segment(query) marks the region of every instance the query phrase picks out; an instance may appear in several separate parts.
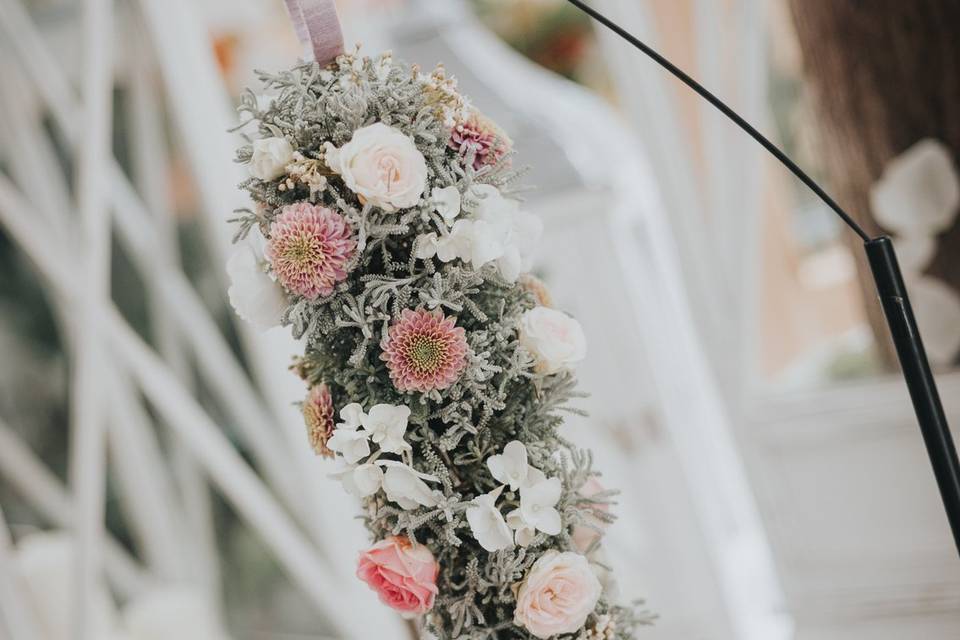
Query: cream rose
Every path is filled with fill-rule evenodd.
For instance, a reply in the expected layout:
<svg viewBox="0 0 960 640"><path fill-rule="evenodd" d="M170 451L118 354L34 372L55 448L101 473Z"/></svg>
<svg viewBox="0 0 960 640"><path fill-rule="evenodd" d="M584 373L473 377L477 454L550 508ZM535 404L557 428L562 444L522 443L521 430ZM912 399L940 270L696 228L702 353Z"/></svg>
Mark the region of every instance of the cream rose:
<svg viewBox="0 0 960 640"><path fill-rule="evenodd" d="M602 586L586 558L576 553L551 550L543 554L530 569L517 591L517 603L514 615L514 623L525 628L537 638L545 639L555 635L576 632L584 625L588 616L595 608L602 591Z"/></svg>
<svg viewBox="0 0 960 640"><path fill-rule="evenodd" d="M345 183L362 201L389 211L411 207L418 203L426 189L427 167L424 157L411 138L394 128L378 122L355 131L350 141L338 149L328 142L325 148L325 162L330 169L342 177Z"/></svg>
<svg viewBox="0 0 960 640"><path fill-rule="evenodd" d="M520 323L520 342L534 357L537 363L537 370L547 375L570 369L583 360L586 354L586 341L582 328L578 322L563 312L545 307L539 306L524 313Z"/></svg>
<svg viewBox="0 0 960 640"><path fill-rule="evenodd" d="M273 180L286 173L286 166L293 160L293 149L291 145L284 137L271 137L257 140L253 142L253 151L251 156L249 168L251 175L262 180Z"/></svg>

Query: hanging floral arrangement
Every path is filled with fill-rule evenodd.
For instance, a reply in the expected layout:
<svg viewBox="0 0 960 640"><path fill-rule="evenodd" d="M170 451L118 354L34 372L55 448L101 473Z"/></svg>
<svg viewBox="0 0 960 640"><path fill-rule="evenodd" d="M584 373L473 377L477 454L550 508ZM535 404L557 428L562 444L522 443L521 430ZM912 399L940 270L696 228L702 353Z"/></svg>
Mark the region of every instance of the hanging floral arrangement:
<svg viewBox="0 0 960 640"><path fill-rule="evenodd" d="M576 393L574 370L587 353L584 334L576 320L552 306L544 285L529 273L542 224L512 196L519 174L511 164L512 143L504 132L470 104L440 66L429 75L384 55L374 58L341 53L331 65L304 64L276 75L262 75L262 94L246 93L239 109L255 122L257 135L237 153L252 175L243 185L256 205L238 215L237 251L228 265L231 300L240 315L259 326L288 325L307 347L292 367L308 387L302 406L307 435L303 443L327 459L344 490L360 499L373 543L358 559L357 577L376 591L383 603L408 616L420 616L426 629L441 639L535 638L628 639L648 618L617 602L611 574L602 557L604 530L613 519L610 508L612 493L601 486L590 455L557 433Z"/></svg>

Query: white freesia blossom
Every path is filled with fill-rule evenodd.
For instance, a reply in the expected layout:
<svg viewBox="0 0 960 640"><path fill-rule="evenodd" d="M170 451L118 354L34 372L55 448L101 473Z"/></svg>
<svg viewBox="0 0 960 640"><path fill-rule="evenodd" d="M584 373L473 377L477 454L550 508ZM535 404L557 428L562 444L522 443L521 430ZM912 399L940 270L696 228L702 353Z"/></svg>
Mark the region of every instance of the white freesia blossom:
<svg viewBox="0 0 960 640"><path fill-rule="evenodd" d="M398 406L386 404L379 404L372 407L366 415L361 418L362 427L371 434L370 440L379 445L380 450L387 453L399 453L412 448L404 439L411 410L406 406Z"/></svg>
<svg viewBox="0 0 960 640"><path fill-rule="evenodd" d="M461 203L462 199L461 194L456 186L449 186L442 188L434 188L431 194L435 209L441 216L448 226L453 224L455 220L461 211Z"/></svg>
<svg viewBox="0 0 960 640"><path fill-rule="evenodd" d="M340 415L344 421L337 424L327 444L328 448L333 451L341 454L347 463L354 464L371 453L368 439L371 433L359 428L360 422L365 416L359 404L352 403L341 410Z"/></svg>
<svg viewBox="0 0 960 640"><path fill-rule="evenodd" d="M367 463L354 466L346 466L331 475L339 480L348 493L358 498L362 498L374 494L382 487L384 476L383 470L376 463Z"/></svg>
<svg viewBox="0 0 960 640"><path fill-rule="evenodd" d="M520 515L527 526L550 535L557 535L561 529L561 516L555 507L560 498L562 487L560 479L555 477L547 479L520 490Z"/></svg>
<svg viewBox="0 0 960 640"><path fill-rule="evenodd" d="M293 149L290 143L286 138L278 137L271 137L255 140L252 145L253 150L249 166L250 174L262 180L273 180L284 174L287 166L293 158Z"/></svg>
<svg viewBox="0 0 960 640"><path fill-rule="evenodd" d="M493 491L474 498L466 511L466 516L468 523L475 538L484 549L491 552L513 547L513 535L502 514L496 506L496 501L502 491L503 487L499 487Z"/></svg>
<svg viewBox="0 0 960 640"><path fill-rule="evenodd" d="M581 326L575 319L560 311L544 307L537 307L524 313L520 323L520 342L534 357L537 363L537 370L543 373L551 374L570 369L583 360L586 354L586 340Z"/></svg>
<svg viewBox="0 0 960 640"><path fill-rule="evenodd" d="M424 480L439 481L433 476L419 473L410 467L400 462L384 460L377 463L387 467L383 481L383 487L388 500L396 503L403 509L410 510L422 506L432 507L439 504L437 497Z"/></svg>
<svg viewBox="0 0 960 640"><path fill-rule="evenodd" d="M528 470L531 468L528 463L527 449L522 442L514 440L505 445L502 454L493 455L488 458L486 463L494 479L501 483L509 485L511 490L515 491L528 484Z"/></svg>
<svg viewBox="0 0 960 640"><path fill-rule="evenodd" d="M236 244L231 255L226 264L226 270L231 283L228 292L229 301L239 316L259 329L264 330L280 325L283 313L288 305L283 289L267 272L266 263L263 252L264 240L257 229L251 229L246 239Z"/></svg>
<svg viewBox="0 0 960 640"><path fill-rule="evenodd" d="M888 163L881 177L870 191L871 208L877 221L888 231L905 236L928 235L936 234L950 227L955 219L960 208L960 180L949 148L940 141L930 138L919 141Z"/></svg>
<svg viewBox="0 0 960 640"><path fill-rule="evenodd" d="M355 131L350 141L338 149L328 142L325 146L325 162L330 169L341 176L346 184L361 200L389 212L414 206L419 202L426 187L427 168L425 159L412 139L399 130L382 123L378 122Z"/></svg>

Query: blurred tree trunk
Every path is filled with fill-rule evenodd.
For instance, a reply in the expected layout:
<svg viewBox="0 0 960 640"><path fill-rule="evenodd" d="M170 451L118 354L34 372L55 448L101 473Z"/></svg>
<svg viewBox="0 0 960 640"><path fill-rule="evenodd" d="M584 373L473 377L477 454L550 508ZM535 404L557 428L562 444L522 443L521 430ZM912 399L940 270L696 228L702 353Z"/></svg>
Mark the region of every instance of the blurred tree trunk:
<svg viewBox="0 0 960 640"><path fill-rule="evenodd" d="M831 187L841 204L873 235L881 231L871 216L868 198L870 187L881 174L886 162L926 136L938 139L953 150L955 160L960 158L960 0L789 0L803 59L805 76L816 106L819 138ZM937 254L927 272L960 291L960 223L940 236ZM866 263L861 259L859 273L872 325L888 364L894 364L893 353ZM863 256L859 240L850 234L857 256Z"/></svg>

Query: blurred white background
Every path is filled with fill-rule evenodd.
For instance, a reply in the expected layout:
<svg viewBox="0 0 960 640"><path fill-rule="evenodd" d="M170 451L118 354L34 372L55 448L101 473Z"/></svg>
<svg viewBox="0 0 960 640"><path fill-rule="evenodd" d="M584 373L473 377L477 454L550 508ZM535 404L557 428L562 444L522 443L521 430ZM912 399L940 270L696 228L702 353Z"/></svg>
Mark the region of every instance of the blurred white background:
<svg viewBox="0 0 960 640"><path fill-rule="evenodd" d="M644 638L719 640L956 638L960 632L960 569L905 391L870 326L875 302L861 294L857 262L843 228L750 140L671 78L560 0L337 0L348 41L373 54L385 49L426 68L442 61L477 105L509 132L529 173L529 205L547 225L538 268L559 306L583 321L591 352L581 372L591 418L570 420L567 435L595 451L605 484L622 490L608 549L625 598L644 598L660 619ZM301 51L279 0L0 0L0 538L0 639L404 638L409 631L353 577L355 554L368 543L354 503L325 475L331 470L309 452L296 406L303 384L287 368L296 346L283 329L259 334L235 318L226 303L224 268L231 211L243 205L243 167L233 164L236 97L256 80L253 70L289 67ZM593 4L660 48L822 177L826 164L809 139L812 122L789 12L782 0L598 0ZM955 353L937 366L951 421L960 422L960 375L952 370Z"/></svg>

